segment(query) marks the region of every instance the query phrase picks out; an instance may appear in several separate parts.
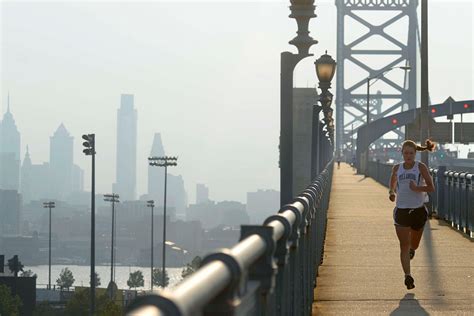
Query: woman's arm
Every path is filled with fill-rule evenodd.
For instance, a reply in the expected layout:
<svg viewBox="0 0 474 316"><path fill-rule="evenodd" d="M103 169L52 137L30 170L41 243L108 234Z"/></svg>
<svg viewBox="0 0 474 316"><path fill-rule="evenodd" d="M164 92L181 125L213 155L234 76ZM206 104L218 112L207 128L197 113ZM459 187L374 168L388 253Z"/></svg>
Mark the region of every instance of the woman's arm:
<svg viewBox="0 0 474 316"><path fill-rule="evenodd" d="M414 181L410 181L410 189L416 192L434 192L435 190L432 178L430 174L429 173L428 169L425 164L421 163L419 163L419 169L421 174L425 181L426 185L424 186L417 186Z"/></svg>
<svg viewBox="0 0 474 316"><path fill-rule="evenodd" d="M392 169L389 186L389 199L393 202L395 199L395 193L397 182L397 173L399 165L394 165Z"/></svg>

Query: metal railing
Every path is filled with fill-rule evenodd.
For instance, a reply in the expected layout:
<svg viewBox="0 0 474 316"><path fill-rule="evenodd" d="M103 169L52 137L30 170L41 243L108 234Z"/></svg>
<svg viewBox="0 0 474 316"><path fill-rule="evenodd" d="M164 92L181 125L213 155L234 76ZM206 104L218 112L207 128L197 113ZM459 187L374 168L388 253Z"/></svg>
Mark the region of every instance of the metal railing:
<svg viewBox="0 0 474 316"><path fill-rule="evenodd" d="M435 191L430 194L430 202L427 204L429 208L430 214L436 214L439 219L442 219L450 223L452 227L465 233L474 239L474 174L449 170L447 170L445 166L441 166L437 169L430 168L430 172L433 178L435 187ZM388 186L393 165L384 164L377 162L369 162L369 176L386 187Z"/></svg>
<svg viewBox="0 0 474 316"><path fill-rule="evenodd" d="M250 315L311 315L314 290L318 268L322 261L328 208L333 171L333 159L307 188L290 203L282 207L277 214L267 218L262 225L242 225L240 242L230 249L223 249L204 258L200 269L172 290L167 290L137 298L127 309L127 315Z"/></svg>
<svg viewBox="0 0 474 316"><path fill-rule="evenodd" d="M437 213L438 217L451 223L452 227L465 233L474 239L474 174L449 170L442 166L437 169L430 169L435 184L436 190L432 196L432 208L433 212Z"/></svg>

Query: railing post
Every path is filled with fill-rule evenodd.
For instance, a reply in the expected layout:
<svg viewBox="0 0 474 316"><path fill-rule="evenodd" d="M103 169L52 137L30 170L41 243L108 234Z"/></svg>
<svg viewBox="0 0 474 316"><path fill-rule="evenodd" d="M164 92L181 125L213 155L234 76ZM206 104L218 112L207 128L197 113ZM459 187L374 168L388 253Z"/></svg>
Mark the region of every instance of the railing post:
<svg viewBox="0 0 474 316"><path fill-rule="evenodd" d="M297 255L296 251L299 245L300 228L300 224L302 220L302 215L299 210L294 207L290 205L284 205L279 213L290 210L294 213L296 218L295 222L292 227L292 231L289 238L289 265L287 273L288 273L288 288L290 292L288 296L290 306L288 308L288 315L298 315L297 296L296 294L297 290L296 285L297 277Z"/></svg>
<svg viewBox="0 0 474 316"><path fill-rule="evenodd" d="M249 280L259 282L257 309L257 315L274 315L273 300L273 295L275 284L275 274L277 267L274 261L273 257L275 249L275 242L273 238L273 227L256 225L241 225L241 232L240 241L252 235L256 234L263 238L267 244L265 253L250 268L248 274Z"/></svg>
<svg viewBox="0 0 474 316"><path fill-rule="evenodd" d="M274 255L277 267L275 296L276 298L274 311L276 315L289 315L289 309L288 298L289 294L288 277L288 267L287 265L288 261L289 247L288 243L292 230L291 225L285 217L278 215L272 215L266 219L263 225L266 225L273 221L279 221L286 228L283 237L278 240L276 244Z"/></svg>
<svg viewBox="0 0 474 316"><path fill-rule="evenodd" d="M243 271L243 268L239 261L232 255L229 249L225 248L217 251L217 252L210 254L203 258L201 265L202 266L215 260L218 260L225 264L230 271L231 271L232 279L228 287L215 298L203 309L203 315L231 315L229 316L239 315L238 312L240 304L239 289L246 283L246 271Z"/></svg>
<svg viewBox="0 0 474 316"><path fill-rule="evenodd" d="M466 175L466 181L467 185L466 189L467 193L467 212L468 222L467 226L469 230L468 234L469 234L470 238L474 238L474 188L473 184L474 178L474 174L470 174Z"/></svg>
<svg viewBox="0 0 474 316"><path fill-rule="evenodd" d="M437 187L436 185L437 197L437 209L438 217L445 219L446 214L445 205L445 192L446 186L445 179L446 166L439 166L436 175L436 181Z"/></svg>

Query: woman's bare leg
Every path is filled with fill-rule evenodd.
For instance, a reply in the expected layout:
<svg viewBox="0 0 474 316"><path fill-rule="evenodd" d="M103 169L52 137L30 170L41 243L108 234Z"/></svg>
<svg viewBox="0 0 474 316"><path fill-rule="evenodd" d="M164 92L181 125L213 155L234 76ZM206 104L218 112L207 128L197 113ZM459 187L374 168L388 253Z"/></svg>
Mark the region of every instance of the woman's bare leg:
<svg viewBox="0 0 474 316"><path fill-rule="evenodd" d="M410 244L410 234L411 228L407 227L395 226L397 236L399 240L400 244L400 258L403 270L406 276L410 274L410 258L409 254Z"/></svg>
<svg viewBox="0 0 474 316"><path fill-rule="evenodd" d="M411 234L411 240L410 244L411 244L410 248L414 250L416 250L419 246L420 241L423 233L423 228L422 228L418 230L411 229L410 236Z"/></svg>

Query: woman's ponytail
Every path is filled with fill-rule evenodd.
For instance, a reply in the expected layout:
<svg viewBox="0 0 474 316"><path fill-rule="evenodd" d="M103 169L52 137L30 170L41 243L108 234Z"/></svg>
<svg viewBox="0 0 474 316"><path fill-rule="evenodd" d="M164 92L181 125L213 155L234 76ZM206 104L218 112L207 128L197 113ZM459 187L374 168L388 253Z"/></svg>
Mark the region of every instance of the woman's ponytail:
<svg viewBox="0 0 474 316"><path fill-rule="evenodd" d="M432 141L428 139L427 138L425 146L416 146L416 151L430 151L430 152L434 151L435 145L436 144Z"/></svg>

